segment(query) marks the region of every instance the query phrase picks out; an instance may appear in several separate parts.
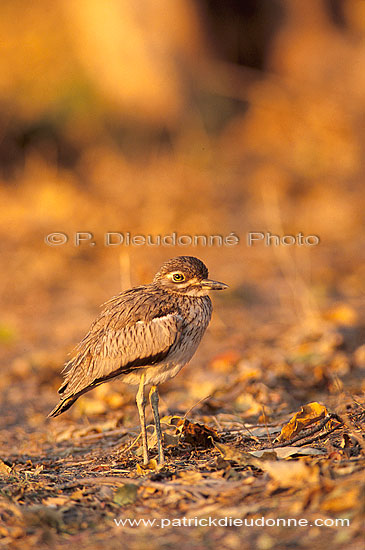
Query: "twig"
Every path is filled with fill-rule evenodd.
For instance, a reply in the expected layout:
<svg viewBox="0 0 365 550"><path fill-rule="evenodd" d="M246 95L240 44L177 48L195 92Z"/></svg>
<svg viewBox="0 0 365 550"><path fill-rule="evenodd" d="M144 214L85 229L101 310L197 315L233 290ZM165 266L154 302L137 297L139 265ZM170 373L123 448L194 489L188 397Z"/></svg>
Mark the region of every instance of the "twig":
<svg viewBox="0 0 365 550"><path fill-rule="evenodd" d="M326 435L344 425L343 420L335 413L330 413L317 425L303 433L299 434L293 438L289 441L285 442L275 442L273 447L280 447L289 446L318 432L331 420L337 420L342 426L336 426L328 431L323 435ZM303 446L308 443L307 441L302 443ZM318 438L314 438L311 442L317 439Z"/></svg>
<svg viewBox="0 0 365 550"><path fill-rule="evenodd" d="M140 438L142 434L141 431L139 434L131 444L130 446L125 449L118 449L119 454L124 454L126 453L133 448ZM151 425L146 426L146 430L151 427L155 428L154 425L150 424Z"/></svg>
<svg viewBox="0 0 365 550"><path fill-rule="evenodd" d="M135 439L130 446L125 449L118 449L118 453L122 455L128 452L133 448L140 438L142 434L140 433Z"/></svg>
<svg viewBox="0 0 365 550"><path fill-rule="evenodd" d="M354 403L360 407L363 411L365 411L365 407L351 395L351 397Z"/></svg>
<svg viewBox="0 0 365 550"><path fill-rule="evenodd" d="M211 396L212 395L205 396L207 397L202 398L188 409L188 410L185 414L183 418L184 420L186 419L188 414L196 407L204 401L210 398Z"/></svg>
<svg viewBox="0 0 365 550"><path fill-rule="evenodd" d="M304 441L298 443L297 446L303 446L309 444L310 444L326 437L333 432L340 428L342 426L335 426L329 430L312 438L308 440Z"/></svg>
<svg viewBox="0 0 365 550"><path fill-rule="evenodd" d="M365 443L362 437L360 437L356 431L356 426L351 420L348 412L345 413L346 417L346 418L342 421L344 425L349 431L359 444L363 451L365 450ZM362 427L358 428L362 431L363 431Z"/></svg>

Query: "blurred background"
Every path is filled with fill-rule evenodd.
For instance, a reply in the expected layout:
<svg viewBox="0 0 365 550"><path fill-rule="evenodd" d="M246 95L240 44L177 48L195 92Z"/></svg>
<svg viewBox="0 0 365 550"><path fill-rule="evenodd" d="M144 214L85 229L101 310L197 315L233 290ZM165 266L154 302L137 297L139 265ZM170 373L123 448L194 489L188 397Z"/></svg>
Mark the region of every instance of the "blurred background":
<svg viewBox="0 0 365 550"><path fill-rule="evenodd" d="M363 328L360 319L365 276L364 247L360 247L364 208L365 78L365 2L361 0L175 0L52 1L2 0L0 10L0 227L1 273L0 343L6 424L16 426L27 420L26 431L44 422L44 415L56 402L62 364L98 312L100 304L126 287L149 282L163 261L178 254L196 255L208 265L211 276L230 285L230 290L214 297L215 313L210 329L191 365L166 386L170 392L162 398L162 409L185 409L210 394L212 410L225 400L243 415L259 417L264 403L267 414L304 401L316 391L335 392L364 359ZM237 246L104 246L104 233L113 232L165 236L175 231L181 235L237 235L241 240ZM80 399L67 418L102 413L129 403L134 416L134 391L114 384L104 386ZM318 246L247 246L246 237L249 231L320 236ZM69 242L55 247L45 243L45 236L56 231L69 235ZM92 232L96 244L72 242L75 232Z"/></svg>

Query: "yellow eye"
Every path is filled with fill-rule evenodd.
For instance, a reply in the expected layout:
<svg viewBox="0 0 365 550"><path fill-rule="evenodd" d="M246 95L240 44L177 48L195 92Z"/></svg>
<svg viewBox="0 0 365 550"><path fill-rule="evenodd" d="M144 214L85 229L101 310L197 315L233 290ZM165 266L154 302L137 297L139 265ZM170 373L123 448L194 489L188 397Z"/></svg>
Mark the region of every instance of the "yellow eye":
<svg viewBox="0 0 365 550"><path fill-rule="evenodd" d="M183 282L185 280L185 276L181 273L174 273L172 277L172 280L177 283Z"/></svg>

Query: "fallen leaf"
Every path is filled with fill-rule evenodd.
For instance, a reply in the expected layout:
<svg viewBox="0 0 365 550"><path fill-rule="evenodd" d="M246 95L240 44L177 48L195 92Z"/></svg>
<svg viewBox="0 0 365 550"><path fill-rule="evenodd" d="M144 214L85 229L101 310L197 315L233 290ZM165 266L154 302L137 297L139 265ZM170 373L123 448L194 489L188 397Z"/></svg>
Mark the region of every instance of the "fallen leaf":
<svg viewBox="0 0 365 550"><path fill-rule="evenodd" d="M134 503L137 497L138 486L134 484L127 483L118 489L114 495L113 502L118 505L122 506Z"/></svg>
<svg viewBox="0 0 365 550"><path fill-rule="evenodd" d="M0 474L3 475L10 475L11 469L12 468L7 465L0 459Z"/></svg>
<svg viewBox="0 0 365 550"><path fill-rule="evenodd" d="M322 419L328 414L326 407L316 402L312 402L302 407L290 420L282 429L281 432L276 440L278 442L290 441L295 435L305 428Z"/></svg>
<svg viewBox="0 0 365 550"><path fill-rule="evenodd" d="M262 465L263 458L260 459L254 456L250 453L243 452L236 448L226 444L222 444L218 442L214 442L214 446L219 450L223 458L228 461L233 461L242 466L251 465L262 469Z"/></svg>
<svg viewBox="0 0 365 550"><path fill-rule="evenodd" d="M284 459L289 457L298 456L309 456L322 455L326 453L322 450L311 447L305 447L288 446L284 447L277 447L273 449L264 449L256 451L251 452L252 455L260 458L264 458L265 454L268 453L274 454L279 459Z"/></svg>
<svg viewBox="0 0 365 550"><path fill-rule="evenodd" d="M315 456L327 454L323 450L311 447L302 447L289 446L285 447L279 447L274 449L279 459L284 459L288 457L299 456Z"/></svg>
<svg viewBox="0 0 365 550"><path fill-rule="evenodd" d="M361 486L354 486L350 488L344 484L339 485L341 486L335 488L332 492L323 499L320 506L322 511L336 513L355 508L362 499L360 494Z"/></svg>
<svg viewBox="0 0 365 550"><path fill-rule="evenodd" d="M179 476L179 480L181 480L189 484L195 484L202 481L203 477L200 472L187 470L188 471L183 471L179 473L178 478Z"/></svg>
<svg viewBox="0 0 365 550"><path fill-rule="evenodd" d="M145 465L137 463L136 469L138 475L144 475L148 474L150 470L157 471L159 468L159 466L156 460L157 459L152 459Z"/></svg>
<svg viewBox="0 0 365 550"><path fill-rule="evenodd" d="M339 325L352 326L356 323L357 319L357 314L355 310L349 305L344 303L340 303L333 307L328 311L326 312L325 317L326 319L330 320Z"/></svg>
<svg viewBox="0 0 365 550"><path fill-rule="evenodd" d="M70 498L73 500L81 500L84 494L84 490L80 489L76 489L70 496Z"/></svg>
<svg viewBox="0 0 365 550"><path fill-rule="evenodd" d="M184 420L184 418L176 415L167 415L161 418L161 424L165 424L168 426L175 426L175 427L183 424Z"/></svg>
<svg viewBox="0 0 365 550"><path fill-rule="evenodd" d="M228 445L224 445L215 443L215 447L220 451L225 460L231 460L243 465L250 464L254 465L254 459L256 458L262 461L281 459L297 456L313 456L326 454L324 451L310 447L297 447L293 446L283 447L277 447L273 449L263 449L246 453ZM258 467L263 468L262 463L256 464Z"/></svg>
<svg viewBox="0 0 365 550"><path fill-rule="evenodd" d="M195 446L204 447L212 447L212 440L219 440L219 436L215 430L206 426L202 424L197 423L193 423L186 419L185 419L184 423L181 428L181 432L185 442L189 443Z"/></svg>
<svg viewBox="0 0 365 550"><path fill-rule="evenodd" d="M249 426L247 426L247 433L250 435L257 437L267 436L267 434L274 434L280 432L280 427L278 426L262 427L258 427L252 428Z"/></svg>
<svg viewBox="0 0 365 550"><path fill-rule="evenodd" d="M42 503L46 506L54 507L58 506L62 506L66 504L69 500L69 498L64 496L59 496L57 497L49 497L45 499L42 500Z"/></svg>
<svg viewBox="0 0 365 550"><path fill-rule="evenodd" d="M266 471L279 487L296 487L301 486L304 484L313 484L319 482L319 467L316 465L308 465L302 460L298 460L296 461L285 461L265 462L263 468Z"/></svg>

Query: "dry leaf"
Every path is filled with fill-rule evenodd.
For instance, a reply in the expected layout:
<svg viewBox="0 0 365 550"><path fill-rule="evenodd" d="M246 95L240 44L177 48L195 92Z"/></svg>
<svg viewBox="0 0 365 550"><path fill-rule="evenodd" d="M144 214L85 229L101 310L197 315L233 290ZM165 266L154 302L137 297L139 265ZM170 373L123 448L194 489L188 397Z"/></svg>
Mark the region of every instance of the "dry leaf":
<svg viewBox="0 0 365 550"><path fill-rule="evenodd" d="M195 484L202 481L203 477L201 473L200 472L187 470L188 471L183 471L179 473L179 480L183 481L189 484Z"/></svg>
<svg viewBox="0 0 365 550"><path fill-rule="evenodd" d="M328 413L326 407L316 402L312 402L302 407L290 420L282 429L276 441L280 442L289 441L298 433L312 424L324 418Z"/></svg>
<svg viewBox="0 0 365 550"><path fill-rule="evenodd" d="M0 475L10 475L11 469L12 468L7 465L0 459Z"/></svg>
<svg viewBox="0 0 365 550"><path fill-rule="evenodd" d="M255 438L259 438L268 434L275 434L281 431L279 426L270 426L257 427L253 428L248 425L247 426L247 434L254 437Z"/></svg>
<svg viewBox="0 0 365 550"><path fill-rule="evenodd" d="M193 423L186 419L181 429L182 434L185 442L189 443L195 446L204 447L212 447L212 440L219 440L219 437L217 433L214 429L206 427L207 426L197 423Z"/></svg>
<svg viewBox="0 0 365 550"><path fill-rule="evenodd" d="M116 491L113 500L114 503L120 506L122 506L134 503L137 497L138 486L134 484L126 483Z"/></svg>
<svg viewBox="0 0 365 550"><path fill-rule="evenodd" d="M337 487L328 495L323 499L320 506L323 511L336 513L351 509L356 507L358 503L362 501L360 493L361 488L360 486L348 487L347 484L342 484L338 487Z"/></svg>
<svg viewBox="0 0 365 550"><path fill-rule="evenodd" d="M341 303L333 307L325 314L325 318L330 320L339 325L352 326L356 323L357 319L357 313L352 307L345 303Z"/></svg>
<svg viewBox="0 0 365 550"><path fill-rule="evenodd" d="M62 506L66 504L70 500L69 497L61 496L57 496L59 497L49 497L45 499L42 500L42 503L46 506L54 507L58 506Z"/></svg>
<svg viewBox="0 0 365 550"><path fill-rule="evenodd" d="M164 424L168 426L175 426L175 427L180 425L183 424L184 420L184 418L180 416L176 415L167 415L161 418L161 424Z"/></svg>
<svg viewBox="0 0 365 550"><path fill-rule="evenodd" d="M241 466L249 465L254 466L271 474L275 475L275 472L281 473L286 472L291 472L293 476L287 476L282 486L289 486L294 483L299 471L306 475L312 482L311 473L311 467L306 468L304 461L302 466L288 466L298 461L282 462L283 465L275 470L274 465L278 459L283 459L297 455L313 455L324 454L320 450L309 447L304 448L300 447L287 447L271 449L263 449L258 451L254 451L250 453L243 452L229 445L214 442L214 446L221 452L222 456L225 460L235 462ZM291 477L296 478L292 482Z"/></svg>
<svg viewBox="0 0 365 550"><path fill-rule="evenodd" d="M311 447L305 447L288 446L284 447L277 447L273 449L263 449L258 451L254 451L250 454L259 458L263 458L269 453L276 455L276 458L281 459L285 459L289 457L298 456L300 455L305 456L309 456L322 455L326 453L322 450Z"/></svg>
<svg viewBox="0 0 365 550"><path fill-rule="evenodd" d="M279 487L296 487L301 486L304 484L311 484L319 482L319 467L316 465L308 465L302 459L297 461L285 461L265 462L263 467L264 469L276 483Z"/></svg>
<svg viewBox="0 0 365 550"><path fill-rule="evenodd" d="M226 444L222 444L218 442L214 442L214 446L219 450L223 458L228 461L233 461L242 466L251 465L262 469L262 464L263 458L259 459L259 458L253 456L252 454L243 452L236 448Z"/></svg>
<svg viewBox="0 0 365 550"><path fill-rule="evenodd" d="M82 489L76 489L70 496L70 498L73 500L81 500L84 495L84 490Z"/></svg>
<svg viewBox="0 0 365 550"><path fill-rule="evenodd" d="M159 466L156 460L157 459L152 459L145 465L137 463L136 469L138 475L144 475L148 474L151 470L156 471L159 469Z"/></svg>

